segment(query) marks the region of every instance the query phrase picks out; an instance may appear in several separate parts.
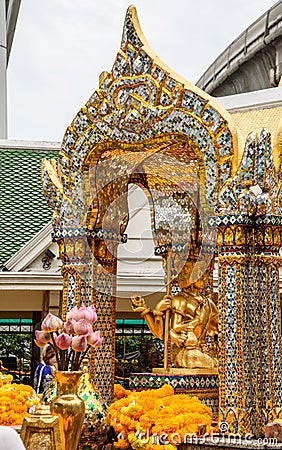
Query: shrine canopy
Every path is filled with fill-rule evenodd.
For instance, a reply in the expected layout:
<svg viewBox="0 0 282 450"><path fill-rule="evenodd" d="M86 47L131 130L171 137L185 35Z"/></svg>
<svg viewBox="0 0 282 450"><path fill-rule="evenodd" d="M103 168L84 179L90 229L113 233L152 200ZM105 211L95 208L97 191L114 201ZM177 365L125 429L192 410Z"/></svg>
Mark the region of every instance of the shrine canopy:
<svg viewBox="0 0 282 450"><path fill-rule="evenodd" d="M127 200L128 184L134 182L144 189L152 207L152 228L155 233L157 245L165 244L167 229L173 230L175 242L185 241L191 230L192 219L200 204L204 211L216 214L219 191L228 178L232 176L237 167L237 135L230 114L211 97L169 69L151 50L141 30L135 7L130 5L126 14L121 44L111 71L101 73L99 87L77 114L64 136L58 158L58 162L43 160L43 190L48 203L54 210L53 221L54 229L83 228L95 233L106 229L115 235L120 235L125 231L128 220ZM187 58L187 64L194 63ZM181 229L180 222L186 223Z"/></svg>
<svg viewBox="0 0 282 450"><path fill-rule="evenodd" d="M250 433L260 436L265 422L263 415L269 405L281 408L281 354L279 272L282 229L281 198L282 193L281 170L278 166L281 147L281 121L272 144L271 133L264 128L259 135L249 134L238 166L237 130L231 117L214 99L173 72L154 55L141 31L135 8L131 5L126 14L121 44L111 71L101 73L99 87L77 114L64 136L58 160L44 160L42 169L43 191L48 203L54 210L53 218L54 238L59 244L63 278L62 318L73 305L95 303L98 317L97 325L104 339L103 348L91 356L90 371L105 398L111 398L113 390L114 374L117 254L117 243L123 241L129 217L128 200L129 185L133 183L143 188L150 204L153 236L156 254L162 255L168 294L172 278L179 281L181 273L185 275L185 262L198 258L199 243L205 250L212 241L213 247L207 251L211 263L217 248L219 280L218 291L219 349L218 362L219 384L219 405L222 416L231 427L234 419ZM212 282L212 264L206 264L204 268L208 270ZM250 116L250 127L256 123L256 117ZM245 416L246 410L252 419L247 423ZM189 247L191 242L195 251L192 256ZM211 229L217 230L211 240ZM111 393L107 388L110 377Z"/></svg>

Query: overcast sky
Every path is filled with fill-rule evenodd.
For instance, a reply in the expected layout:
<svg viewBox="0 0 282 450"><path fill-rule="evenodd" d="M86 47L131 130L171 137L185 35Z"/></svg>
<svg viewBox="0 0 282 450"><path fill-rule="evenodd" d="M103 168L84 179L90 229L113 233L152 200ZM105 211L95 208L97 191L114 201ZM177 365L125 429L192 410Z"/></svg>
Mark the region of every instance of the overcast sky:
<svg viewBox="0 0 282 450"><path fill-rule="evenodd" d="M61 141L66 129L78 111L86 102L98 85L99 74L105 70L109 71L119 48L125 14L130 2L125 0L21 0L21 6L8 69L8 138L13 139ZM135 0L140 23L147 40L154 51L166 64L194 84L214 60L235 38L276 2L267 0Z"/></svg>

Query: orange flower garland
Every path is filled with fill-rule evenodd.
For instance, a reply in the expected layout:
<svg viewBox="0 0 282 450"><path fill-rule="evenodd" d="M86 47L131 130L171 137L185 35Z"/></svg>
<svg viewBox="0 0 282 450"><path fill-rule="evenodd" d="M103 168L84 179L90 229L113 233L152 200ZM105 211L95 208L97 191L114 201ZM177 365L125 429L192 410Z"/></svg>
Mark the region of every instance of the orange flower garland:
<svg viewBox="0 0 282 450"><path fill-rule="evenodd" d="M5 384L11 383L13 379L13 376L10 374L8 374L6 375L1 372L0 373L0 387L4 385Z"/></svg>
<svg viewBox="0 0 282 450"><path fill-rule="evenodd" d="M158 445L158 438L163 435L166 442L165 450L175 450L176 444L184 443L185 439L188 435L197 434L199 425L205 424L209 433L212 420L212 412L210 408L201 403L199 399L185 394L175 395L172 387L168 385L164 385L159 389L153 389L130 393L122 388L115 388L115 395L125 395L110 406L111 422L118 436L118 440L115 444L115 448L126 449L131 446L134 449L154 450L163 449L163 445Z"/></svg>
<svg viewBox="0 0 282 450"><path fill-rule="evenodd" d="M2 426L21 425L23 421L24 417L29 416L28 412L30 407L39 403L40 399L35 393L32 387L22 384L16 384L8 382L0 387L0 425Z"/></svg>
<svg viewBox="0 0 282 450"><path fill-rule="evenodd" d="M114 399L117 400L128 396L131 392L130 390L126 390L122 385L118 384L114 384Z"/></svg>

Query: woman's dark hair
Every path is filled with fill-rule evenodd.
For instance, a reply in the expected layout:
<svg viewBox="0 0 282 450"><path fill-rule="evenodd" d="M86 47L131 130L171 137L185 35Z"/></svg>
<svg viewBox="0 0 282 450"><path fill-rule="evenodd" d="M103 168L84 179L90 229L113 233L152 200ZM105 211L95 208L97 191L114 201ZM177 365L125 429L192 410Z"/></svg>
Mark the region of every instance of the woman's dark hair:
<svg viewBox="0 0 282 450"><path fill-rule="evenodd" d="M44 347L43 351L43 355L42 353L43 360L45 364L48 364L50 359L55 355L55 351L53 346L52 344L48 344Z"/></svg>

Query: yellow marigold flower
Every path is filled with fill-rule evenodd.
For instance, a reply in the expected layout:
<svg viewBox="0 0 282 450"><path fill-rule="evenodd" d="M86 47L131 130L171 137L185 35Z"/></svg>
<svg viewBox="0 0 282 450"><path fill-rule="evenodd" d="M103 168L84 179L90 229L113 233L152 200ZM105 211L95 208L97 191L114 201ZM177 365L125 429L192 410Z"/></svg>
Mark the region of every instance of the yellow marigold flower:
<svg viewBox="0 0 282 450"><path fill-rule="evenodd" d="M123 414L121 414L119 420L121 424L127 427L131 424L131 420L127 415Z"/></svg>
<svg viewBox="0 0 282 450"><path fill-rule="evenodd" d="M131 391L129 390L127 390L122 386L118 384L114 384L114 395L115 399L120 399L126 397L131 394Z"/></svg>
<svg viewBox="0 0 282 450"><path fill-rule="evenodd" d="M136 428L135 426L136 430L141 431L145 430L144 429L141 425L140 422L137 421L136 424Z"/></svg>
<svg viewBox="0 0 282 450"><path fill-rule="evenodd" d="M35 393L32 387L21 384L3 384L0 388L0 425L20 425L25 417L29 415L28 413L29 407L33 404L38 402L38 398Z"/></svg>
<svg viewBox="0 0 282 450"><path fill-rule="evenodd" d="M142 449L146 450L147 446L147 441L142 439L140 439L133 433L132 433L128 435L128 440L130 444L133 449L134 450L142 450Z"/></svg>
<svg viewBox="0 0 282 450"><path fill-rule="evenodd" d="M129 442L127 440L123 439L119 439L118 441L114 443L114 447L120 449L125 449L129 448Z"/></svg>
<svg viewBox="0 0 282 450"><path fill-rule="evenodd" d="M173 436L173 433L178 433L182 440L189 434L198 433L198 424L206 424L208 432L210 429L212 418L212 412L210 408L202 404L199 399L185 394L175 395L172 387L168 385L164 385L160 389L146 390L139 392L132 392L125 398L115 401L110 407L112 424L117 433L121 433L115 446L118 448L126 448L130 445L135 450L149 450L151 446L153 450L175 450L176 446L168 444L163 445L158 449L158 445L154 442L140 439L135 435L134 431L139 431L148 430L151 435L155 433L158 435L165 433L169 436Z"/></svg>

